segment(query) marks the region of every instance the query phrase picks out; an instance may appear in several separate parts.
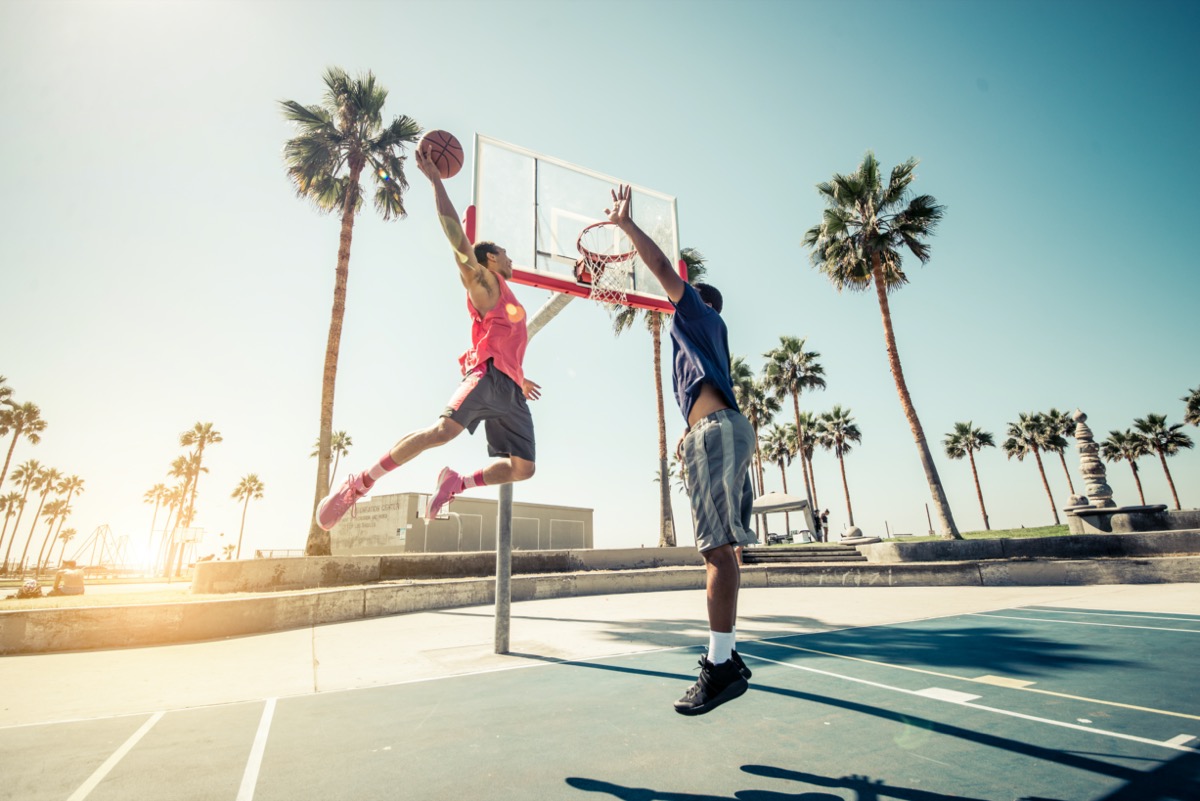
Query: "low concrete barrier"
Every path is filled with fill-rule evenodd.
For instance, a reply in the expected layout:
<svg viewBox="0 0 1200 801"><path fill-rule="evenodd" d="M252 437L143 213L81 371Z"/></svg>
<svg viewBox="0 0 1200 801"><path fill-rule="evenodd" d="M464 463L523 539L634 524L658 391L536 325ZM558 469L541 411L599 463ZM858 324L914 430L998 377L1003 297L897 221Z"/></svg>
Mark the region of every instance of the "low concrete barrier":
<svg viewBox="0 0 1200 801"><path fill-rule="evenodd" d="M1179 554L1200 554L1200 530L1145 533L1067 535L1058 537L969 540L945 540L921 542L886 542L858 546L858 550L872 563L891 564L908 562L963 561L1009 559L1065 559L1146 557Z"/></svg>

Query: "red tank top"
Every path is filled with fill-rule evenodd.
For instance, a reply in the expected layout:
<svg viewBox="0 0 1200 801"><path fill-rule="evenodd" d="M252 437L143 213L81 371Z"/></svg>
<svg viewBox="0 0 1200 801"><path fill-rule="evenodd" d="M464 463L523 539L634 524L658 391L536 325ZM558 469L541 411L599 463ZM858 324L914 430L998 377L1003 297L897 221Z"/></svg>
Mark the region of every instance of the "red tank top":
<svg viewBox="0 0 1200 801"><path fill-rule="evenodd" d="M497 278L499 289L499 299L493 308L482 317L467 296L467 306L472 319L472 346L459 359L464 374L492 359L494 367L513 379L519 387L523 385L523 357L528 342L525 311L501 276L493 274Z"/></svg>

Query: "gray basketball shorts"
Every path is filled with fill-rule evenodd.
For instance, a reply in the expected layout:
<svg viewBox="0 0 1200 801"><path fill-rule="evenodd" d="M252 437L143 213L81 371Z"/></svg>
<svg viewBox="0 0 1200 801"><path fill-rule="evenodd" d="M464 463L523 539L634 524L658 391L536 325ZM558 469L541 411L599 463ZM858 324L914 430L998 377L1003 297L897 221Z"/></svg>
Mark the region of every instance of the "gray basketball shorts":
<svg viewBox="0 0 1200 801"><path fill-rule="evenodd" d="M494 367L490 359L486 363L475 368L465 376L442 415L465 427L473 434L480 422L484 422L489 455L493 457L517 457L534 463L536 452L532 417L522 390L513 379Z"/></svg>
<svg viewBox="0 0 1200 801"><path fill-rule="evenodd" d="M754 431L746 418L733 409L723 409L701 419L689 431L682 444L683 458L696 533L697 548L701 553L726 544L737 546L753 543L757 539L751 529L753 491L749 471L754 451Z"/></svg>

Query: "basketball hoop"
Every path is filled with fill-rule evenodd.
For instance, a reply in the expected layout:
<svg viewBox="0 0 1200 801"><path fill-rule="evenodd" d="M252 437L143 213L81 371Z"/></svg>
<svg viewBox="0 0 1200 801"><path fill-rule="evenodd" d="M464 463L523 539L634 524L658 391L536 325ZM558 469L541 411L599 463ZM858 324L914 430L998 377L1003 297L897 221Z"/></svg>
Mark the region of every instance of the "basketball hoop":
<svg viewBox="0 0 1200 801"><path fill-rule="evenodd" d="M579 283L591 285L590 298L611 307L627 304L627 292L632 286L632 260L637 252L631 240L613 222L603 221L586 226L580 234L576 245L581 257L575 264L575 277Z"/></svg>

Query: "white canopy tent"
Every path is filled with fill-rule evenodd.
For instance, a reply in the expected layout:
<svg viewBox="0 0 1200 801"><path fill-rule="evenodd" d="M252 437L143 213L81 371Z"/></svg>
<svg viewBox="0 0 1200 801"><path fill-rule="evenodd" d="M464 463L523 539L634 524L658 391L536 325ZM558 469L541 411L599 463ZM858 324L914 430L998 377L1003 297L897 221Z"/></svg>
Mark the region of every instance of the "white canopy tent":
<svg viewBox="0 0 1200 801"><path fill-rule="evenodd" d="M752 513L765 515L786 512L802 511L806 526L802 527L807 530L809 538L815 530L812 513L809 503L806 499L775 492L769 492L755 499L752 504Z"/></svg>

